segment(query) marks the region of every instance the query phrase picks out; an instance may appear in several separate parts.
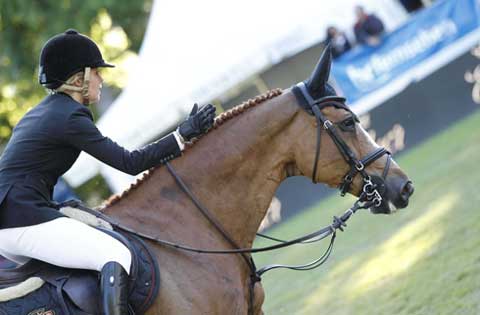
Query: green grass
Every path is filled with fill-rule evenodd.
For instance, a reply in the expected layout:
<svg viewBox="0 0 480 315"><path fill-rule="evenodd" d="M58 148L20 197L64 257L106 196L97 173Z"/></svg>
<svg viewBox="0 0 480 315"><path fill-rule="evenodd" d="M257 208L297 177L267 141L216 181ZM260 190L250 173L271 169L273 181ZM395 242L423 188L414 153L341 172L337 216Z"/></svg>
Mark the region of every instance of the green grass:
<svg viewBox="0 0 480 315"><path fill-rule="evenodd" d="M359 212L350 219L345 232L339 232L332 255L326 264L316 270L304 272L274 270L265 274L262 281L266 292L264 310L267 315L285 314L318 315L360 315L389 314L402 315L476 315L480 313L480 111L398 158L399 164L414 182L415 191L408 208L390 216L371 214L365 211ZM283 238L292 238L312 231L329 224L333 215L339 215L353 203L354 199L334 196L273 229L268 233ZM272 253L254 255L258 266L273 263L304 263L317 257L325 250L328 240L320 245L300 245ZM266 245L266 241L257 241L255 247Z"/></svg>

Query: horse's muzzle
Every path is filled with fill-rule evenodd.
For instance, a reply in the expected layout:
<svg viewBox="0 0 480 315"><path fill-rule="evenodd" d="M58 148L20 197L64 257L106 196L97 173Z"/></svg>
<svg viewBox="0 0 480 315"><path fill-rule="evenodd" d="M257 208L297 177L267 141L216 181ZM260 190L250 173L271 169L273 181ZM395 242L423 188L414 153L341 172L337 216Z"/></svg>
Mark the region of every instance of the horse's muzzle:
<svg viewBox="0 0 480 315"><path fill-rule="evenodd" d="M385 183L385 190L381 193L382 199L382 203L377 207L370 207L371 212L376 214L379 213L389 214L399 209L405 208L408 206L410 197L414 192L414 187L412 182L407 179L396 178Z"/></svg>

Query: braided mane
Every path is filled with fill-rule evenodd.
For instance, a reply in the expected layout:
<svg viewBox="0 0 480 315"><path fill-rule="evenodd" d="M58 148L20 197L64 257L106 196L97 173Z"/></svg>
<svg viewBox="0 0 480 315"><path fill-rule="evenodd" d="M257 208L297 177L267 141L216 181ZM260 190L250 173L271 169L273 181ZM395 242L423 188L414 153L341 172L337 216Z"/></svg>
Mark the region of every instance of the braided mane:
<svg viewBox="0 0 480 315"><path fill-rule="evenodd" d="M216 129L222 125L226 122L240 115L249 109L266 101L282 94L282 89L274 89L267 92L252 99L246 101L221 114L217 117L215 119L212 129ZM100 211L115 204L125 197L131 192L135 190L143 183L151 177L155 171L162 166L160 165L150 169L142 175L142 177L138 179L133 183L125 190L122 193L113 195L100 207ZM199 140L196 140L186 146L185 152L195 144Z"/></svg>

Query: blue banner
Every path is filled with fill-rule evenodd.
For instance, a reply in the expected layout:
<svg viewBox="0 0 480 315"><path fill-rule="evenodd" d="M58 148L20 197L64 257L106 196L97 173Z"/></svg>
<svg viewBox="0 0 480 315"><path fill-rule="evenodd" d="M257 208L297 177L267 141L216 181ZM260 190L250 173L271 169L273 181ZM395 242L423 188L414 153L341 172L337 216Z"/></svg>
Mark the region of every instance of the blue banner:
<svg viewBox="0 0 480 315"><path fill-rule="evenodd" d="M480 0L444 0L435 2L432 6L417 13L404 24L394 31L382 37L381 43L376 46L358 46L333 62L332 74L343 95L347 97L349 103L354 103L361 98L386 87L402 76L404 81L409 79L404 76L446 48L480 27Z"/></svg>

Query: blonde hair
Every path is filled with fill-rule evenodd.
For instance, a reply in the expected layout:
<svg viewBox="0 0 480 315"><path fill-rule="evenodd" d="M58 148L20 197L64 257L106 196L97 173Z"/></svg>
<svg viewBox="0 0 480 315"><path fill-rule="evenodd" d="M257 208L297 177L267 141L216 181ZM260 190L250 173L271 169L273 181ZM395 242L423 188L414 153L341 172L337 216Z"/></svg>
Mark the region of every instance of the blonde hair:
<svg viewBox="0 0 480 315"><path fill-rule="evenodd" d="M76 91L81 92L82 88L73 85L74 82L79 79L83 82L84 72L82 71L83 72L78 72L73 75L66 80L64 84L52 91L57 92Z"/></svg>
<svg viewBox="0 0 480 315"><path fill-rule="evenodd" d="M91 67L85 67L84 71L78 72L68 78L66 82L56 89L50 91L50 93L54 93L63 92L67 93L70 92L80 92L82 95L84 104L89 104L89 91L90 75ZM82 81L82 86L80 87L73 85L74 82L79 79Z"/></svg>

